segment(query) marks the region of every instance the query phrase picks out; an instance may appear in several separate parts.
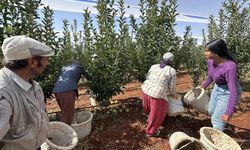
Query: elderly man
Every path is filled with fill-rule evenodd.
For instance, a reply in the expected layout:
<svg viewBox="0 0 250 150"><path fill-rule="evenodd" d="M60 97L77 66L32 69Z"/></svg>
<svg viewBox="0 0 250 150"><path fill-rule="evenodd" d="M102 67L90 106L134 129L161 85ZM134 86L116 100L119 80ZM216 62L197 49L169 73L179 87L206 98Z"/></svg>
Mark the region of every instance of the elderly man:
<svg viewBox="0 0 250 150"><path fill-rule="evenodd" d="M41 144L45 141L49 123L45 105L43 92L40 86L33 78L43 73L48 64L48 57L55 55L51 48L40 42L25 36L13 36L5 39L3 42L2 49L4 57L3 64L4 67L0 70L0 150L33 150L40 149Z"/></svg>

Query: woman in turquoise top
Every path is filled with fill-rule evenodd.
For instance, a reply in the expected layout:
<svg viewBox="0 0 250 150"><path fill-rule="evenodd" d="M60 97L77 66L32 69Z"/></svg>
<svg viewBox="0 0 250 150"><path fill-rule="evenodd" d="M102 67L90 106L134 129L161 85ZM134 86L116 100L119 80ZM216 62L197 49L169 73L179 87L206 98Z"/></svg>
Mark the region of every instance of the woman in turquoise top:
<svg viewBox="0 0 250 150"><path fill-rule="evenodd" d="M234 111L235 106L239 99L241 91L240 89L238 77L238 72L237 63L231 55L229 55L227 46L224 40L220 39L217 39L207 43L205 50L205 56L208 60L208 74L207 79L203 82L202 86L205 90L211 83L215 83L214 87L212 91L210 100L208 110L209 115L211 115L211 120L213 127L222 131L224 130L226 123L232 115Z"/></svg>

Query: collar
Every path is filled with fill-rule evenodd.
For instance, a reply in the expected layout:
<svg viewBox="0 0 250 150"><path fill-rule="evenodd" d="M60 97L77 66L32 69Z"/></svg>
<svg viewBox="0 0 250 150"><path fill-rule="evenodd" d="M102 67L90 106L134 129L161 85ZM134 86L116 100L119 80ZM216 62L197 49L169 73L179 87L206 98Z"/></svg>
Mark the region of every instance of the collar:
<svg viewBox="0 0 250 150"><path fill-rule="evenodd" d="M32 84L26 81L14 72L11 70L5 67L3 69L6 74L17 84L23 89L26 91L28 91L32 86ZM33 81L32 82L33 84Z"/></svg>

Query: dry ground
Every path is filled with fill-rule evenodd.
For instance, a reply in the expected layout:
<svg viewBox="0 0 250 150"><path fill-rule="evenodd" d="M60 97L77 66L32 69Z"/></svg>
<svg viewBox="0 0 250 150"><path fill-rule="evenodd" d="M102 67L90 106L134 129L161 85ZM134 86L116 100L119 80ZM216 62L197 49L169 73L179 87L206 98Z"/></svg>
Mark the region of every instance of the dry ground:
<svg viewBox="0 0 250 150"><path fill-rule="evenodd" d="M161 133L159 138L151 138L145 137L144 130L146 119L142 112L142 106L140 96L140 83L134 82L127 85L124 94L117 95L112 98L116 104L110 106L112 109L102 108L98 110L91 106L87 95L85 95L86 90L80 87L80 98L77 100L75 105L76 111L88 110L94 113L94 116L92 124L92 132L86 137L79 141L78 145L73 150L166 150L170 150L169 143L169 136L176 131L181 131L192 137L199 139L199 129L204 126L211 126L209 117L196 111L189 106L185 105L185 109L186 113L178 116L172 117L167 116L161 128ZM245 92L242 96L240 104L237 108L232 124L247 128L250 128L250 113L246 114L250 109L250 94ZM250 149L250 131L235 127L229 125L226 133L236 140L241 145L242 149ZM192 86L191 78L186 74L179 74L177 80L177 91L184 93L188 91ZM47 107L50 113L60 111L55 100L48 101Z"/></svg>

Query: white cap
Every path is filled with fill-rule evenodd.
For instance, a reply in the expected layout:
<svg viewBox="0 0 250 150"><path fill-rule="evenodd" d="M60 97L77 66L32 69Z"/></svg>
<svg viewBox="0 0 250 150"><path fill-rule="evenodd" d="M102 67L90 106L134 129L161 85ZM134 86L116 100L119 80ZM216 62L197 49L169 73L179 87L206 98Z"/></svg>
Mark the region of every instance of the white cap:
<svg viewBox="0 0 250 150"><path fill-rule="evenodd" d="M10 60L17 60L26 59L32 57L38 56L47 57L52 56L54 55L54 51L48 46L38 41L33 39L26 36L18 35L20 36L14 36L7 38L3 41L2 48L2 49L5 59Z"/></svg>
<svg viewBox="0 0 250 150"><path fill-rule="evenodd" d="M168 52L163 55L163 60L166 61L173 61L174 59L174 55L172 53Z"/></svg>

